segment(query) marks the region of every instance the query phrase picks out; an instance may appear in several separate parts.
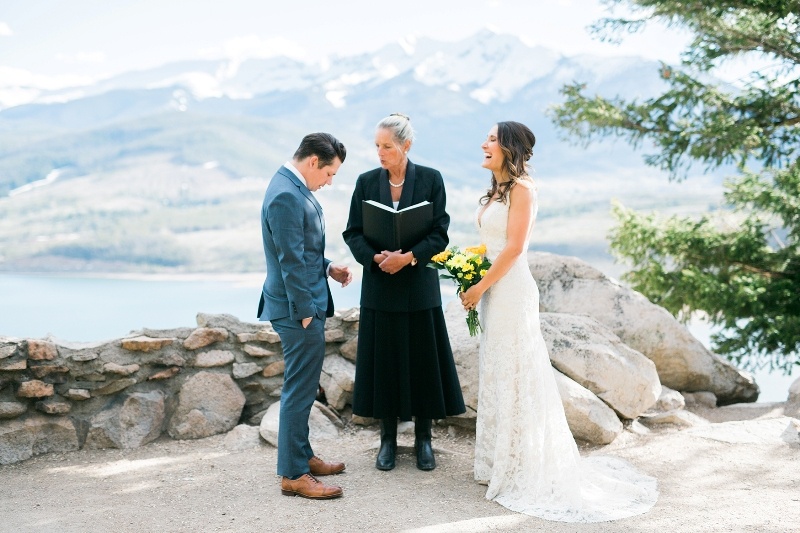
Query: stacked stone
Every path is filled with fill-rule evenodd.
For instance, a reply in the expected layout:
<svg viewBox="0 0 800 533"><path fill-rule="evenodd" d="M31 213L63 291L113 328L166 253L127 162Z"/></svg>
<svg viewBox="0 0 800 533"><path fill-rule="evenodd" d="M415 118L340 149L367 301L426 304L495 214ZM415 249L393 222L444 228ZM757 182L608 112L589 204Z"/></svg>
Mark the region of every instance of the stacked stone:
<svg viewBox="0 0 800 533"><path fill-rule="evenodd" d="M198 327L163 330L144 329L124 338L100 343L82 344L48 340L0 337L0 464L14 463L40 453L69 451L84 448L134 448L155 440L164 433L175 439L196 439L229 431L241 421L257 425L269 407L280 398L284 366L279 338L268 323L244 323L229 315L201 314L197 316ZM321 382L331 406L341 409L351 402L358 328L359 310L355 308L337 314L326 322L326 356Z"/></svg>

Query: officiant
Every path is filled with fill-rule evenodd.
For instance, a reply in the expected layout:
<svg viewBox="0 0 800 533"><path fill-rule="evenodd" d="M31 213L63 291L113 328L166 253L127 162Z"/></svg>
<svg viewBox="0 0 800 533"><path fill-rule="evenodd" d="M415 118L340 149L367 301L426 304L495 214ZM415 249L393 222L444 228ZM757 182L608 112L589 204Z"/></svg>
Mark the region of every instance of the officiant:
<svg viewBox="0 0 800 533"><path fill-rule="evenodd" d="M465 413L465 408L444 318L437 271L426 267L432 256L444 250L449 242L447 232L450 219L446 211L446 194L440 171L412 163L407 156L414 139L414 133L409 117L396 113L381 120L376 126L375 143L380 167L359 175L353 193L347 226L343 236L354 257L363 267L360 320L353 405L354 414L381 420L381 444L376 460L376 469L392 470L396 465L397 422L414 420L416 467L422 470L433 470L436 465L431 440L432 420ZM372 199L396 210L428 201L433 207L432 223L428 233L407 249L387 250L365 237L361 202Z"/></svg>

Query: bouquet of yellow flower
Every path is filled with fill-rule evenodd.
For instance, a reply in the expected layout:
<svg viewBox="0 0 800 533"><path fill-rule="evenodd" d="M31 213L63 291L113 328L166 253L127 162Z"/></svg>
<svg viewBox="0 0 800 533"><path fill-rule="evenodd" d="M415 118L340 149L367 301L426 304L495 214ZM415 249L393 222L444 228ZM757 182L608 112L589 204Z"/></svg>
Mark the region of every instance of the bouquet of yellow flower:
<svg viewBox="0 0 800 533"><path fill-rule="evenodd" d="M487 248L483 244L479 246L467 247L462 252L456 245L432 257L427 267L446 271L438 276L442 279L452 279L457 285L457 294L464 292L481 280L491 265L490 261L484 257ZM475 336L481 330L477 310L470 308L466 320L469 330L470 336Z"/></svg>

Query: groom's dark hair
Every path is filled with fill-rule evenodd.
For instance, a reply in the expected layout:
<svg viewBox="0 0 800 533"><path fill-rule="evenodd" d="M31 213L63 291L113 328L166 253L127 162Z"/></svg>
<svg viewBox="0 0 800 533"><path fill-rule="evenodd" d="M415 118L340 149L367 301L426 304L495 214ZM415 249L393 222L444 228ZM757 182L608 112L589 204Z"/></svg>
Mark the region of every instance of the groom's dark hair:
<svg viewBox="0 0 800 533"><path fill-rule="evenodd" d="M337 156L342 164L346 157L346 150L343 144L331 134L322 132L317 132L305 136L302 140L297 150L293 156L295 160L300 161L308 157L316 155L319 159L319 168L330 165Z"/></svg>

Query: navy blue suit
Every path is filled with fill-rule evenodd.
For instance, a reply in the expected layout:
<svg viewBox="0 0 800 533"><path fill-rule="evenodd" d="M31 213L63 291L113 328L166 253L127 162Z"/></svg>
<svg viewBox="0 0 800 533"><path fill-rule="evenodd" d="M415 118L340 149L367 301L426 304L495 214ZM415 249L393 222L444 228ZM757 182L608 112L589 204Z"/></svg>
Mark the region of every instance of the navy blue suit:
<svg viewBox="0 0 800 533"><path fill-rule="evenodd" d="M325 228L323 211L311 192L288 168L282 166L273 177L266 191L261 213L262 235L267 271L258 312L259 320L271 322L281 341L285 366L280 412L277 473L282 476L295 477L309 472L308 461L314 454L308 439L308 418L316 396L325 352L324 328L326 316L333 316L333 304L325 272L331 261L324 258ZM309 316L314 318L306 329L302 327L301 321Z"/></svg>

